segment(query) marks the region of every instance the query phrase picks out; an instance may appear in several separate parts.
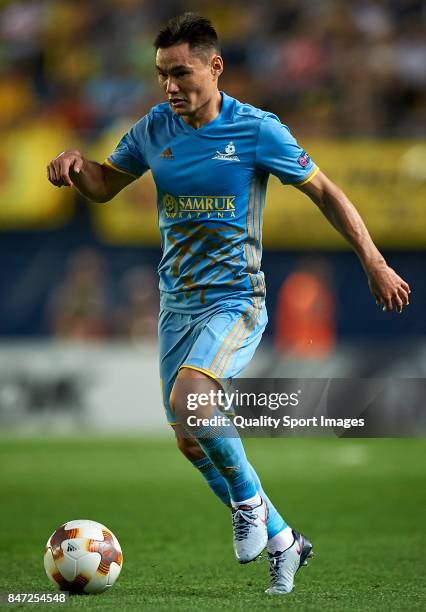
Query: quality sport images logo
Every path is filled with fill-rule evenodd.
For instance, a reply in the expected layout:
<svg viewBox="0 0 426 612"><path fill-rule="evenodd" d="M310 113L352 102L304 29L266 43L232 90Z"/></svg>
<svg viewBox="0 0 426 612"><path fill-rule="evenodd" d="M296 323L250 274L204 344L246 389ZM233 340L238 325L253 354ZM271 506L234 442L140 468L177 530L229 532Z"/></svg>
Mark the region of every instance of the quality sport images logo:
<svg viewBox="0 0 426 612"><path fill-rule="evenodd" d="M162 198L163 209L167 218L175 219L176 218L194 219L205 218L217 218L221 219L228 218L234 218L236 215L236 195L199 195L195 196L187 195L182 195L175 197L171 194L165 193Z"/></svg>

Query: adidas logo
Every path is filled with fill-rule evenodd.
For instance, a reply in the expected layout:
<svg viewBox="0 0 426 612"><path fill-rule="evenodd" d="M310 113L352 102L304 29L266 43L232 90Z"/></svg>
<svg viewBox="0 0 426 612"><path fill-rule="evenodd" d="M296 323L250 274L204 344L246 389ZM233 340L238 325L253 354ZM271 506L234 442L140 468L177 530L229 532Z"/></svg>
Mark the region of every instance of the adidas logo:
<svg viewBox="0 0 426 612"><path fill-rule="evenodd" d="M78 550L78 547L71 543L68 543L67 550L67 552L73 552Z"/></svg>
<svg viewBox="0 0 426 612"><path fill-rule="evenodd" d="M164 159L168 159L171 160L175 159L171 148L169 147L168 147L161 153L160 158Z"/></svg>

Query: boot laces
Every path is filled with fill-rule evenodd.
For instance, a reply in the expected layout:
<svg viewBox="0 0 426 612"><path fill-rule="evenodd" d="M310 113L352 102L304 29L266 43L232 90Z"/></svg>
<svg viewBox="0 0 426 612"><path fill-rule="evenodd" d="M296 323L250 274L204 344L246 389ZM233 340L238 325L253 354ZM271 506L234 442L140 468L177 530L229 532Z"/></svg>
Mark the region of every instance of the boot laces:
<svg viewBox="0 0 426 612"><path fill-rule="evenodd" d="M256 522L258 515L255 509L245 510L238 508L233 513L233 527L235 539L239 541L244 539L247 537L251 527L256 526Z"/></svg>
<svg viewBox="0 0 426 612"><path fill-rule="evenodd" d="M269 556L270 566L270 570L271 586L275 586L279 583L282 576L282 566L285 561L286 557L285 553L281 553L277 556L271 555Z"/></svg>

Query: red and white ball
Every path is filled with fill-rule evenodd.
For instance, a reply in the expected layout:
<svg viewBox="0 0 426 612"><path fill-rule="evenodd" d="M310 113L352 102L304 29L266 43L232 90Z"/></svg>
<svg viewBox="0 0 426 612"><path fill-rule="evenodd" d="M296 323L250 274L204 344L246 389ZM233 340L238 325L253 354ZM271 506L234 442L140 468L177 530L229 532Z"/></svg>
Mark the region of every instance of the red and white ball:
<svg viewBox="0 0 426 612"><path fill-rule="evenodd" d="M122 550L117 539L109 529L100 523L89 520L73 520L62 525L52 534L46 545L44 559L44 565L48 577L60 590L75 593L100 593L112 586L119 576L123 562Z"/></svg>

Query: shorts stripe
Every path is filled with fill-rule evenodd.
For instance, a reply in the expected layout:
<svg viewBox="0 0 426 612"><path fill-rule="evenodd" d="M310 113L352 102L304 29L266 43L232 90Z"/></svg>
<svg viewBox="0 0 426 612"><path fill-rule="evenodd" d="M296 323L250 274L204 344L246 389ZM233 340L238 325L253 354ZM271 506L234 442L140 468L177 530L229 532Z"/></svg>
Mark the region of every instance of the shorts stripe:
<svg viewBox="0 0 426 612"><path fill-rule="evenodd" d="M242 343L249 333L254 327L258 319L260 312L253 308L248 319L244 319L242 323L243 323L242 328L241 328L227 351L227 354L223 356L217 370L219 377L225 371L230 359L235 352L241 347Z"/></svg>
<svg viewBox="0 0 426 612"><path fill-rule="evenodd" d="M220 362L223 358L223 355L221 359L222 354L226 353L227 347L232 340L235 333L238 333L238 330L245 318L250 312L254 308L251 303L247 309L238 319L231 330L226 337L215 357L210 365L210 369L213 371L217 371L217 362L221 357Z"/></svg>
<svg viewBox="0 0 426 612"><path fill-rule="evenodd" d="M221 367L224 360L226 360L227 356L232 349L233 345L238 338L241 331L244 327L246 319L243 316L238 319L238 326L233 336L230 340L226 349L223 353L219 362L216 368L219 377L221 371L223 368ZM249 318L251 317L252 313L250 310Z"/></svg>

